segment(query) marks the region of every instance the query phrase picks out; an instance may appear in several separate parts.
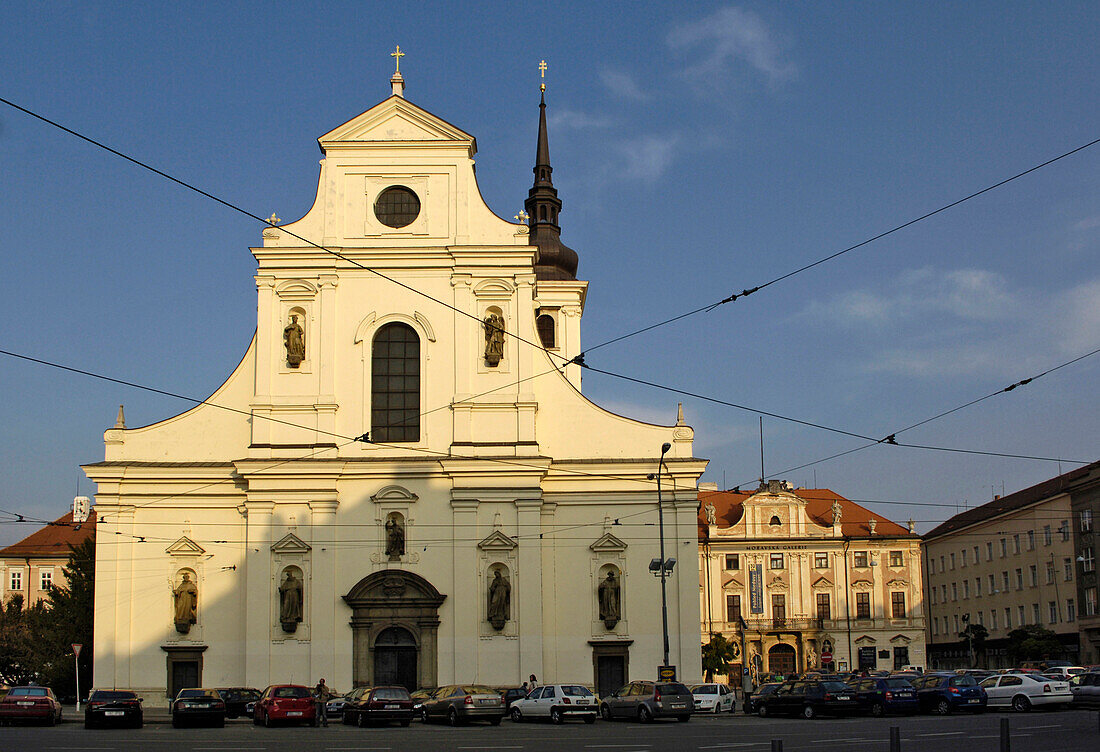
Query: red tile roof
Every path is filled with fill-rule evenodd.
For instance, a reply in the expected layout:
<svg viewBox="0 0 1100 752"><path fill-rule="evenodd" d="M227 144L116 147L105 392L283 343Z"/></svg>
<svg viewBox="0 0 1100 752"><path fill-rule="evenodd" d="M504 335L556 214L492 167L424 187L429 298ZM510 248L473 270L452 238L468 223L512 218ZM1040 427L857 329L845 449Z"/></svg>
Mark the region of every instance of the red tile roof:
<svg viewBox="0 0 1100 752"><path fill-rule="evenodd" d="M35 532L18 542L0 550L0 557L32 557L36 558L53 556L67 559L70 552L70 545L78 545L87 539L95 537L96 513L92 510L87 521L81 524L78 531L71 511L67 514Z"/></svg>
<svg viewBox="0 0 1100 752"><path fill-rule="evenodd" d="M826 529L832 529L832 503L837 500L841 505L841 533L847 537L871 537L868 522L873 517L876 521L875 537L919 537L914 533L910 533L907 528L891 521L828 489L798 489L788 491L807 502L807 513L810 518ZM698 515L700 541L707 540L707 526L703 507L707 504L714 504L718 527L732 527L743 517L743 502L758 491L703 491L699 493L700 507Z"/></svg>

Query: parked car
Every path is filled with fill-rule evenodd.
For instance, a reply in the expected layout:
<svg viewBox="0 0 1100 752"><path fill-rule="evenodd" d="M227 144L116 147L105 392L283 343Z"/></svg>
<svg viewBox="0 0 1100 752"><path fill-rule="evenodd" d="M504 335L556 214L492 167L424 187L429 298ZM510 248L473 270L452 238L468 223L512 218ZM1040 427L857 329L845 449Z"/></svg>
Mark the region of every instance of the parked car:
<svg viewBox="0 0 1100 752"><path fill-rule="evenodd" d="M1018 712L1027 712L1034 706L1064 706L1073 701L1073 695L1067 680L1052 680L1041 675L1037 676L1030 674L1005 674L989 677L980 683L987 695L989 707L1009 707Z"/></svg>
<svg viewBox="0 0 1100 752"><path fill-rule="evenodd" d="M560 724L570 716L579 717L587 723L594 723L598 709L597 697L585 686L574 684L552 684L534 688L528 695L513 702L509 711L512 721L517 722L545 718L556 724Z"/></svg>
<svg viewBox="0 0 1100 752"><path fill-rule="evenodd" d="M1088 672L1085 667L1077 666L1058 666L1047 668L1043 673L1049 676L1058 676L1065 680L1074 675Z"/></svg>
<svg viewBox="0 0 1100 752"><path fill-rule="evenodd" d="M822 715L839 715L854 714L859 709L854 690L847 684L837 681L805 681L798 680L786 682L770 694L757 701L757 715L764 717L775 715L800 715L808 720Z"/></svg>
<svg viewBox="0 0 1100 752"><path fill-rule="evenodd" d="M316 702L308 686L284 684L268 686L254 706L253 717L255 725L271 726L274 722L281 721L295 723L309 723L314 726L320 725L316 710Z"/></svg>
<svg viewBox="0 0 1100 752"><path fill-rule="evenodd" d="M746 692L743 702L743 709L746 714L756 715L761 699L772 693L783 684L777 682L761 684L754 692Z"/></svg>
<svg viewBox="0 0 1100 752"><path fill-rule="evenodd" d="M727 685L719 683L705 683L691 686L694 703L694 712L701 712L718 713L725 712L735 713L735 696L733 690Z"/></svg>
<svg viewBox="0 0 1100 752"><path fill-rule="evenodd" d="M423 712L423 706L426 700L435 692L437 688L421 688L411 693L410 696L413 701L413 705L414 717L418 718L423 721L425 718Z"/></svg>
<svg viewBox="0 0 1100 752"><path fill-rule="evenodd" d="M453 726L463 725L473 720L485 720L494 725L500 725L506 711L500 693L488 687L480 685L449 685L437 689L423 704L421 714L424 720L445 719Z"/></svg>
<svg viewBox="0 0 1100 752"><path fill-rule="evenodd" d="M407 689L402 686L381 686L367 688L344 708L344 722L362 727L372 726L378 723L398 722L406 728L414 717L413 701Z"/></svg>
<svg viewBox="0 0 1100 752"><path fill-rule="evenodd" d="M859 709L877 717L890 713L915 713L919 711L917 692L908 678L893 675L888 677L877 677L852 680L848 684L854 691Z"/></svg>
<svg viewBox="0 0 1100 752"><path fill-rule="evenodd" d="M1091 707L1100 708L1100 672L1090 672L1074 675L1068 681L1073 698L1072 703L1073 707Z"/></svg>
<svg viewBox="0 0 1100 752"><path fill-rule="evenodd" d="M243 716L251 717L250 704L254 704L261 697L261 692L254 688L218 688L217 690L226 706L226 718L233 719Z"/></svg>
<svg viewBox="0 0 1100 752"><path fill-rule="evenodd" d="M344 724L350 723L346 714L347 706L358 699L370 689L370 687L358 687L341 696L333 698L326 703L326 716L330 718L341 717Z"/></svg>
<svg viewBox="0 0 1100 752"><path fill-rule="evenodd" d="M694 699L690 690L683 684L676 682L633 681L602 700L600 706L601 717L605 720L616 718L630 718L645 722L664 717L675 717L678 721L685 722L690 720L694 707Z"/></svg>
<svg viewBox="0 0 1100 752"><path fill-rule="evenodd" d="M974 677L966 674L936 672L927 674L911 683L917 691L920 710L924 712L932 712L944 715L963 709L978 712L984 711L988 701L987 695Z"/></svg>
<svg viewBox="0 0 1100 752"><path fill-rule="evenodd" d="M175 729L187 724L198 724L203 723L219 727L224 727L226 715L226 704L216 689L189 688L180 690L170 705L172 725Z"/></svg>
<svg viewBox="0 0 1100 752"><path fill-rule="evenodd" d="M528 694L528 690L524 687L509 687L501 690L501 696L506 708L510 708L513 703L517 700L526 697Z"/></svg>
<svg viewBox="0 0 1100 752"><path fill-rule="evenodd" d="M126 725L140 729L143 725L142 700L133 691L117 690L92 690L85 707L85 728L91 728L102 725Z"/></svg>
<svg viewBox="0 0 1100 752"><path fill-rule="evenodd" d="M7 725L22 721L36 721L51 726L62 721L62 706L50 688L41 686L15 686L7 689L0 700L0 723Z"/></svg>

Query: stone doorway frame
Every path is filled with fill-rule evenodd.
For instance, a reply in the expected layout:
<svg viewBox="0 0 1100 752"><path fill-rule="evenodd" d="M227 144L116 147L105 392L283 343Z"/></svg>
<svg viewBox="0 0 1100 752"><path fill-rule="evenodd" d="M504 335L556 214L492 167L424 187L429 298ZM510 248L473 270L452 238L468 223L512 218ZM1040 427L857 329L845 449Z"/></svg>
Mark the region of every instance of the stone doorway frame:
<svg viewBox="0 0 1100 752"><path fill-rule="evenodd" d="M389 627L401 627L412 635L418 652L417 661L418 685L423 688L437 686L438 666L438 628L440 624L438 609L447 597L422 577L412 572L396 569L384 569L368 575L359 581L343 598L352 610L351 624L353 635L353 687L368 686L374 683L374 647L379 634Z"/></svg>
<svg viewBox="0 0 1100 752"><path fill-rule="evenodd" d="M197 664L198 674L197 678L198 686L202 687L203 669L203 654L209 647L204 644L193 644L191 645L162 645L161 649L166 652L166 677L165 696L170 700L174 699L173 691L173 672L174 664L178 662L183 663L192 662Z"/></svg>

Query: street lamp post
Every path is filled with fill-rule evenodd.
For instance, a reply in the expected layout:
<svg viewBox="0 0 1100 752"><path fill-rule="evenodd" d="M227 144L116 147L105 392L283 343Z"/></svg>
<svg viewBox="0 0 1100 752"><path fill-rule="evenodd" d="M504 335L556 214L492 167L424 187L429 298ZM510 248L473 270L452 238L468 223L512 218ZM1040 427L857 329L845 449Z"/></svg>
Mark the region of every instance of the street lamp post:
<svg viewBox="0 0 1100 752"><path fill-rule="evenodd" d="M662 446L658 469L656 476L657 486L660 548L660 561L658 569L661 587L663 646L663 666L669 666L669 643L667 609L667 594L666 579L669 568L665 555L663 516L663 505L661 491L661 470L664 465L664 457L671 447L670 443L665 442Z"/></svg>

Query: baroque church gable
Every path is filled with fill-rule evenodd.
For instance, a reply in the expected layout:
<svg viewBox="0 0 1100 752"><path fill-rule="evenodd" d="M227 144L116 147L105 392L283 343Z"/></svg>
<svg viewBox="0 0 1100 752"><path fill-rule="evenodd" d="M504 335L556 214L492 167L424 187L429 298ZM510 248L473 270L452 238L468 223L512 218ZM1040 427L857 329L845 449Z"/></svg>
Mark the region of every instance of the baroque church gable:
<svg viewBox="0 0 1100 752"><path fill-rule="evenodd" d="M320 137L318 141L327 149L334 146L359 142L388 142L392 141L413 142L433 141L438 142L456 142L469 145L473 151L475 139L469 134L401 97L392 97L364 112Z"/></svg>

